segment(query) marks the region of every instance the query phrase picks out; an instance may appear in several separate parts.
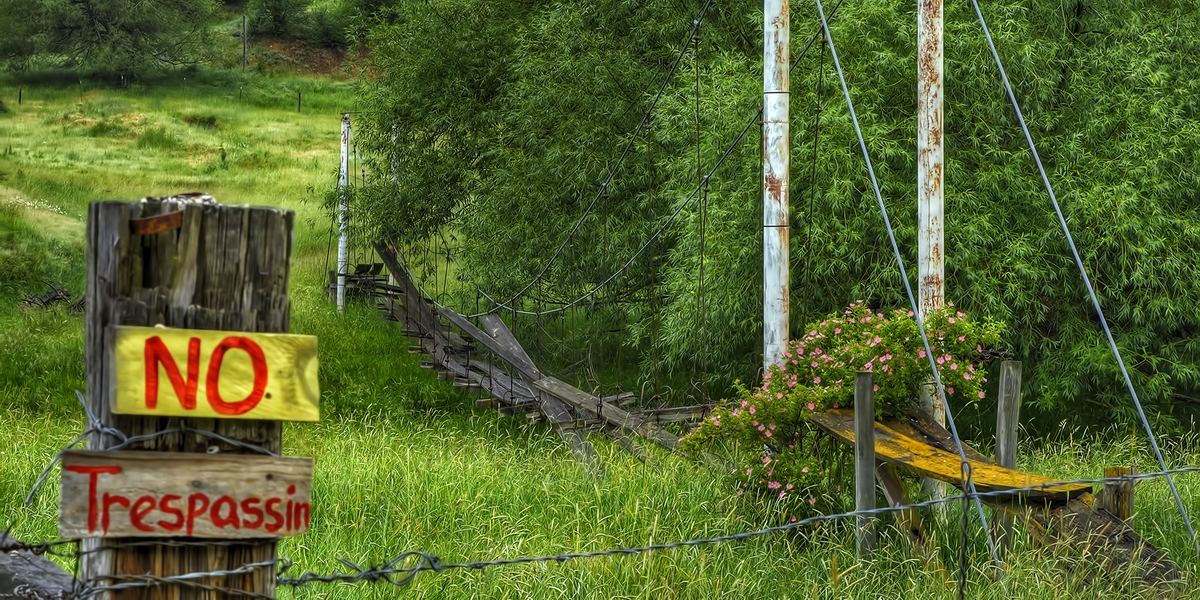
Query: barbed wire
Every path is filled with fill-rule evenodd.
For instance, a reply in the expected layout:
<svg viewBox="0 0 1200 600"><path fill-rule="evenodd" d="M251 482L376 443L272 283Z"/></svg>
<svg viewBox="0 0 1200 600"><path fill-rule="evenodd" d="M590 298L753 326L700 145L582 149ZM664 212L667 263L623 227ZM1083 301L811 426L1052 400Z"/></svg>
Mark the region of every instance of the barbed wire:
<svg viewBox="0 0 1200 600"><path fill-rule="evenodd" d="M183 420L176 426L146 434L130 436L119 430L105 425L94 415L81 391L75 390L76 397L84 409L88 425L86 429L58 452L43 470L24 500L24 506L29 506L37 492L51 473L54 467L61 461L63 454L78 445L89 435L94 433L113 436L119 440L119 444L103 449L109 451L115 451L128 448L135 444L149 441L169 435L178 434L195 434L240 448L276 457L281 455L261 446L229 438L218 433L189 426Z"/></svg>
<svg viewBox="0 0 1200 600"><path fill-rule="evenodd" d="M105 592L131 588L175 584L255 598L266 598L262 594L218 587L198 581L207 578L246 574L262 568L279 565L275 583L280 586L297 587L318 583L385 582L397 587L410 583L420 572L442 572L452 570L479 570L494 567L547 562L561 563L574 560L611 556L624 556L671 549L738 541L822 523L860 517L877 517L887 514L973 499L1013 497L1063 486L1138 482L1172 475L1200 473L1200 466L1189 466L1148 473L1129 474L1111 477L1048 481L1019 488L966 493L907 504L808 517L779 525L731 534L672 542L612 548L598 551L554 554L457 563L444 563L438 556L422 551L406 551L385 563L363 567L347 558L336 558L351 572L323 574L308 571L292 578L286 574L295 565L291 559L281 558L244 565L235 569L168 576L140 575L115 575L87 582L67 599L82 600ZM129 546L209 546L251 543L264 540L217 541L140 540L107 548L57 555L77 558L89 553ZM46 554L58 546L77 543L75 539L33 543L24 543L8 538L11 542L0 546L3 551L23 550L36 554ZM97 580L118 578L132 580L110 585L96 585Z"/></svg>

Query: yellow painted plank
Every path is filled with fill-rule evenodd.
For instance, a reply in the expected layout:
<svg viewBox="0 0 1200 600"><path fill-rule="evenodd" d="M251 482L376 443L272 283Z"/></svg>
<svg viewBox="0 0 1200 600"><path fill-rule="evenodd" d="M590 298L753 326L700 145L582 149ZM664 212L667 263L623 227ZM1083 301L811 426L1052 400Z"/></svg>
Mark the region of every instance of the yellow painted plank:
<svg viewBox="0 0 1200 600"><path fill-rule="evenodd" d="M908 468L922 475L957 485L961 483L961 460L957 453L940 449L922 440L907 436L877 421L875 427L875 450L877 459ZM975 457L973 451L967 455L977 491L983 492L1022 488L1035 485L1056 483L1054 479L1002 467ZM855 440L853 409L834 409L815 414L812 418L816 424L843 442L853 444ZM1063 500L1091 492L1091 486L1084 484L1048 485L1040 490L1023 493L1024 497Z"/></svg>
<svg viewBox="0 0 1200 600"><path fill-rule="evenodd" d="M115 384L113 413L119 414L300 421L319 421L319 398L317 340L315 336L143 327L116 327L114 351Z"/></svg>

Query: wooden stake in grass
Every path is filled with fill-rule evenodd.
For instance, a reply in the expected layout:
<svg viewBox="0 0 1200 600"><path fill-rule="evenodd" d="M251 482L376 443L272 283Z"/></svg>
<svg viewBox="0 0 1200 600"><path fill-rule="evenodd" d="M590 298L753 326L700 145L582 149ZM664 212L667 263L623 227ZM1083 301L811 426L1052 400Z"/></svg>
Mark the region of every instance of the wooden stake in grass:
<svg viewBox="0 0 1200 600"><path fill-rule="evenodd" d="M1001 365L1001 375L999 387L996 433L996 460L1000 466L1012 469L1016 467L1017 435L1021 397L1021 385L1022 363L1018 361L1004 361ZM1013 518L1009 515L999 515L996 521L998 550L1005 551L1010 547L1013 530Z"/></svg>
<svg viewBox="0 0 1200 600"><path fill-rule="evenodd" d="M856 511L867 511L875 509L875 417L873 372L858 372L855 376L854 411L855 429L854 459L855 463L855 489ZM871 560L875 546L874 517L861 515L857 519L856 538L859 557L863 560Z"/></svg>

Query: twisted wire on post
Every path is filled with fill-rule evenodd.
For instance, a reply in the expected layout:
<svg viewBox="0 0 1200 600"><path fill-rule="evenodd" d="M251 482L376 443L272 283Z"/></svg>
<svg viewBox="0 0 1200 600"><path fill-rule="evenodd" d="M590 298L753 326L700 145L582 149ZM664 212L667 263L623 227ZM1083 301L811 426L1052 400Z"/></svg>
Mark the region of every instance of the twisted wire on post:
<svg viewBox="0 0 1200 600"><path fill-rule="evenodd" d="M816 0L818 11L829 47L831 56L839 78L872 185L898 266L905 291L916 320L931 371L935 379L937 391L943 399L947 397L927 335L925 323L908 279L906 270L866 145L843 71L821 2ZM999 570L1001 566L992 531L987 525L987 520L981 503L977 497L977 489L967 469L963 487L967 490L968 496L972 496L980 519L986 533L989 551L994 566ZM968 463L963 446L951 412L947 406L946 415L959 457L964 464Z"/></svg>
<svg viewBox="0 0 1200 600"><path fill-rule="evenodd" d="M1005 90L1017 117L1053 207L1095 311L1104 331L1110 349L1118 364L1119 368L1160 467L1166 473L1167 467L1149 422L1114 338L1097 296L1067 224L1062 210L1042 162L1031 133L1004 68L984 17L976 0L970 0L972 4L1001 77ZM1182 500L1169 473L1166 477L1169 487L1196 551L1200 556L1200 544Z"/></svg>

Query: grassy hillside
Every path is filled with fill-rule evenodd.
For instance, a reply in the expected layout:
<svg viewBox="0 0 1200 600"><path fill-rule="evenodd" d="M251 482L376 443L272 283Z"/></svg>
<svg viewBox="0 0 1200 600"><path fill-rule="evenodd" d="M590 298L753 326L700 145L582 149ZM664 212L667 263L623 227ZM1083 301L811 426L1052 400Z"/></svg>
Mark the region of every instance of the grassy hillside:
<svg viewBox="0 0 1200 600"><path fill-rule="evenodd" d="M37 541L55 537L58 476L54 473L28 509L20 503L41 469L84 425L72 391L83 387L82 317L63 306L43 310L17 307L23 295L44 293L50 284L83 294L83 227L87 201L204 190L225 202L283 206L298 211L293 284L293 331L320 336L323 423L285 427L285 451L316 459L313 530L282 545L282 554L297 561L293 570L345 571L335 556L373 565L411 548L431 552L450 562L592 550L725 534L777 524L789 518L732 491L726 480L675 456L655 452L645 465L600 439L594 439L609 475L591 480L549 429L471 409L471 401L420 368L397 330L360 305L339 317L321 292L330 227L317 198L337 167L338 111L355 108L351 86L322 79L245 79L201 74L132 89L100 89L25 83L23 104L16 105L15 82L0 82L0 95L9 111L0 114L0 528L12 522L16 536ZM838 523L741 542L629 556L422 575L401 593L383 585L315 586L281 594L286 598L386 598L402 593L421 598L880 598L953 598L958 527L930 525L941 552L930 565L911 557L900 534L885 530L880 561L863 565L854 560L852 523ZM968 597L1060 598L1134 596L1141 593L1123 568L1096 574L1090 562L1018 539L1005 589L987 574L982 532L972 525ZM1154 467L1138 440L1107 431L1080 437L1064 430L1057 440L1024 448L1021 467L1060 477L1098 477L1102 466L1133 463L1148 471ZM1162 481L1140 485L1138 527L1151 541L1164 547L1196 578L1196 561ZM1200 458L1196 440L1175 440L1169 448L1173 463L1194 465ZM1189 476L1178 481L1193 513L1200 515L1200 478ZM295 91L303 92L304 112L295 111ZM956 525L959 506L953 506L948 521Z"/></svg>

